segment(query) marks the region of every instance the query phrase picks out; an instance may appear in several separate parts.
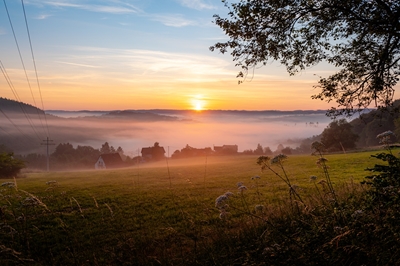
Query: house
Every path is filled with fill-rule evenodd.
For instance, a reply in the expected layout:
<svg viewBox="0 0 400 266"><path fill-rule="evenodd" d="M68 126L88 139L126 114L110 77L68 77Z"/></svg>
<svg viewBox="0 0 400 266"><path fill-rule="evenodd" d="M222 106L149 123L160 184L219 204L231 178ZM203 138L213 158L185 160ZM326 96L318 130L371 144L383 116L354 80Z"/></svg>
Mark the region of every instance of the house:
<svg viewBox="0 0 400 266"><path fill-rule="evenodd" d="M214 151L219 154L234 154L238 152L238 145L224 145L222 146L214 146Z"/></svg>
<svg viewBox="0 0 400 266"><path fill-rule="evenodd" d="M119 153L109 153L107 154L101 154L95 164L95 169L105 169L118 168L123 167L124 163Z"/></svg>
<svg viewBox="0 0 400 266"><path fill-rule="evenodd" d="M165 150L163 147L159 146L158 142L156 142L153 147L150 147L142 148L141 152L142 156L143 159L147 161L152 160L159 160L165 158Z"/></svg>

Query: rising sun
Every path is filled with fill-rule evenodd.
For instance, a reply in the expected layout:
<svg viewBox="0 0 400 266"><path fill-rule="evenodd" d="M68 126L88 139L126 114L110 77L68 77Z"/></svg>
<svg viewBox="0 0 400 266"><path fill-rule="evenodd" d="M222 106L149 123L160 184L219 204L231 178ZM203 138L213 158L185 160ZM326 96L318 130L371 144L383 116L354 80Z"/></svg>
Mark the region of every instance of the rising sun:
<svg viewBox="0 0 400 266"><path fill-rule="evenodd" d="M203 98L203 96L201 95L195 95L191 100L192 109L196 111L200 111L204 110L204 109L206 102Z"/></svg>

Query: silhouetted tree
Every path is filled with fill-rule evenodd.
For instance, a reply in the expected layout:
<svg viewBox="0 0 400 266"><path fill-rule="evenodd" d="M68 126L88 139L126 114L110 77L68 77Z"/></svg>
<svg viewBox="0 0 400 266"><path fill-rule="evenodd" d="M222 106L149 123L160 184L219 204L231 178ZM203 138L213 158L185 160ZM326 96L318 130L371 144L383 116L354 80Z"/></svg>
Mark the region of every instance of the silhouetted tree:
<svg viewBox="0 0 400 266"><path fill-rule="evenodd" d="M121 155L125 153L124 152L123 149L119 146L116 151L117 152L121 154Z"/></svg>
<svg viewBox="0 0 400 266"><path fill-rule="evenodd" d="M0 176L1 178L5 178L16 177L22 168L26 167L25 166L24 162L22 160L14 158L14 154L12 152L10 153L2 152L4 153L0 153Z"/></svg>
<svg viewBox="0 0 400 266"><path fill-rule="evenodd" d="M321 141L324 145L327 150L336 151L347 149L351 149L355 148L357 139L358 139L358 135L352 132L352 128L351 124L344 119L339 119L341 120L336 120L330 123L327 128L325 128L321 135Z"/></svg>
<svg viewBox="0 0 400 266"><path fill-rule="evenodd" d="M264 150L261 144L258 144L256 149L254 150L254 154L259 155L260 155L264 154Z"/></svg>
<svg viewBox="0 0 400 266"><path fill-rule="evenodd" d="M271 149L269 148L271 147L265 147L264 150L264 154L267 155L272 155L273 153Z"/></svg>
<svg viewBox="0 0 400 266"><path fill-rule="evenodd" d="M287 71L292 75L307 68L322 62L326 62L336 67L338 72L326 78L320 77L318 88L322 91L312 98L328 101L336 101L338 109L334 108L330 111L330 115L350 114L361 109L367 108L372 103L385 107L393 101L394 88L398 81L400 62L400 2L393 0L360 0L354 1L326 0L243 0L230 3L224 1L229 10L228 18L223 18L218 15L214 16L216 24L231 38L225 42L219 42L209 48L213 51L218 50L223 53L230 51L237 66L241 67L242 71L237 76L241 78L246 78L248 71L259 65L265 65L270 61L277 61L286 66Z"/></svg>
<svg viewBox="0 0 400 266"><path fill-rule="evenodd" d="M286 147L282 149L281 152L282 154L287 155L291 155L292 153L292 149L290 147Z"/></svg>
<svg viewBox="0 0 400 266"><path fill-rule="evenodd" d="M111 149L108 142L104 142L106 143L102 144L102 146L100 150L101 153L104 154L111 153Z"/></svg>

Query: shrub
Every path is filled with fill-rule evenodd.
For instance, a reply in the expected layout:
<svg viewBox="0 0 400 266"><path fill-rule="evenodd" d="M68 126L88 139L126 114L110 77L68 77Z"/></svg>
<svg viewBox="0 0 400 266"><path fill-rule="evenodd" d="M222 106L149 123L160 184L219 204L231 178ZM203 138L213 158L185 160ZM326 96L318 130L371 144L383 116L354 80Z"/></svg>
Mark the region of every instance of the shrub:
<svg viewBox="0 0 400 266"><path fill-rule="evenodd" d="M25 165L23 161L15 158L13 157L13 153L1 153L0 156L0 177L3 178L15 177Z"/></svg>

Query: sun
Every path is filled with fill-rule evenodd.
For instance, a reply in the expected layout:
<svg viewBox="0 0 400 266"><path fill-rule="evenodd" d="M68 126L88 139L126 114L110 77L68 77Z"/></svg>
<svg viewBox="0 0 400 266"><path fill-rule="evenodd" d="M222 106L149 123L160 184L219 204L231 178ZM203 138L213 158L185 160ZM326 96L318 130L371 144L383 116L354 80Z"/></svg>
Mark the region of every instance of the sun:
<svg viewBox="0 0 400 266"><path fill-rule="evenodd" d="M204 110L206 103L206 101L204 100L202 95L195 95L191 100L192 109L196 111L200 111Z"/></svg>

